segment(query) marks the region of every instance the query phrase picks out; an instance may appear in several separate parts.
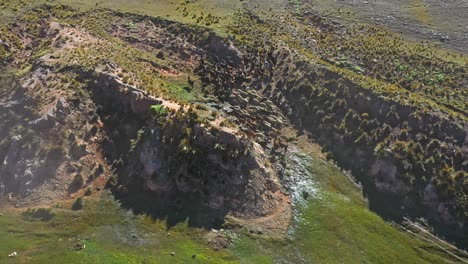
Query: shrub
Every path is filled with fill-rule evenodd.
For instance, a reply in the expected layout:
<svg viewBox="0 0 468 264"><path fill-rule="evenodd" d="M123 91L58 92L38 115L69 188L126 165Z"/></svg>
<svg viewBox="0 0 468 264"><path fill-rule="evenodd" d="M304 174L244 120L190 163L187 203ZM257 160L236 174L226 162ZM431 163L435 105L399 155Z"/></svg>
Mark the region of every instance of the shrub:
<svg viewBox="0 0 468 264"><path fill-rule="evenodd" d="M197 104L195 107L196 109L201 110L207 110L207 107L201 104Z"/></svg>
<svg viewBox="0 0 468 264"><path fill-rule="evenodd" d="M111 175L107 184L110 186L114 186L116 185L118 181L117 177L113 174L114 175Z"/></svg>
<svg viewBox="0 0 468 264"><path fill-rule="evenodd" d="M131 139L130 142L130 151L133 151L141 140L145 131L143 129L139 129L137 132L137 137L135 139Z"/></svg>
<svg viewBox="0 0 468 264"><path fill-rule="evenodd" d="M468 175L463 171L458 171L454 173L453 173L451 177L451 181L454 183L459 184L463 184L463 183L468 177Z"/></svg>
<svg viewBox="0 0 468 264"><path fill-rule="evenodd" d="M157 118L159 117L163 117L167 115L167 109L162 105L154 105L150 107L152 108L151 109L153 113L154 113Z"/></svg>
<svg viewBox="0 0 468 264"><path fill-rule="evenodd" d="M400 133L400 139L403 140L407 140L409 135L408 131L406 129L402 129Z"/></svg>
<svg viewBox="0 0 468 264"><path fill-rule="evenodd" d="M368 132L370 127L369 125L369 121L367 119L363 119L360 124L359 126L359 130L363 131Z"/></svg>
<svg viewBox="0 0 468 264"><path fill-rule="evenodd" d="M69 187L69 190L72 192L79 190L83 185L84 184L84 180L83 176L79 173L77 174L76 174L71 183Z"/></svg>
<svg viewBox="0 0 468 264"><path fill-rule="evenodd" d="M438 148L440 147L441 143L439 140L435 139L434 139L430 141L426 148L427 153L428 152L432 152Z"/></svg>
<svg viewBox="0 0 468 264"><path fill-rule="evenodd" d="M457 165L462 163L463 161L463 153L459 150L461 149L458 149L455 154L454 159L454 163Z"/></svg>
<svg viewBox="0 0 468 264"><path fill-rule="evenodd" d="M164 59L164 57L165 57L163 52L161 51L159 51L156 56L158 59Z"/></svg>
<svg viewBox="0 0 468 264"><path fill-rule="evenodd" d="M360 146L366 146L370 143L371 139L366 132L364 132L353 142L356 144Z"/></svg>
<svg viewBox="0 0 468 264"><path fill-rule="evenodd" d="M78 197L73 204L71 209L77 211L75 210L79 210L83 209L84 205L85 205L85 201L83 197Z"/></svg>
<svg viewBox="0 0 468 264"><path fill-rule="evenodd" d="M92 193L92 189L89 187L88 187L85 192L84 195L86 196L90 196Z"/></svg>

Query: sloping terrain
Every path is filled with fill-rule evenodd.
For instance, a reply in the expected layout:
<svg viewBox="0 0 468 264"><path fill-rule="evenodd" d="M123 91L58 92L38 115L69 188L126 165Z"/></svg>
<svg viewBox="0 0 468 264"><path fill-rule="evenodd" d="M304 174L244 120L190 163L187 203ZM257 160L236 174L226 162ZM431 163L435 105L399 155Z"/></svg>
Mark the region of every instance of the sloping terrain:
<svg viewBox="0 0 468 264"><path fill-rule="evenodd" d="M311 7L322 14L337 17L341 20L346 21L360 21L384 25L395 31L413 39L422 40L429 40L444 47L461 51L466 53L467 35L468 32L466 26L468 22L468 17L465 15L468 10L468 1L437 1L431 0L391 1L340 1L314 0L312 1L297 1L304 4L303 8L307 9Z"/></svg>
<svg viewBox="0 0 468 264"><path fill-rule="evenodd" d="M0 189L3 223L0 259L16 250L23 262L47 262L51 253L54 261L120 263L139 262L241 262L250 263L369 262L452 263L466 261L467 253L432 235L440 236L462 248L466 248L467 219L468 147L466 55L442 50L427 42L413 43L384 28L362 24L346 25L311 12L298 12L303 6L297 2L225 1L208 1L139 1L81 2L1 1L0 48L0 105L2 121L0 133Z"/></svg>

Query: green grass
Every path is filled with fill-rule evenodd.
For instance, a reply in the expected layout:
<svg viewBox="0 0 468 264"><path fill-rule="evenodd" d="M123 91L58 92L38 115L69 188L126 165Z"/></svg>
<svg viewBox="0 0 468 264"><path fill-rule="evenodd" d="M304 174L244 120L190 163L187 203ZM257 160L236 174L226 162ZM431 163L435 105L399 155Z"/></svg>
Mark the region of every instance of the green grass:
<svg viewBox="0 0 468 264"><path fill-rule="evenodd" d="M235 259L228 251L214 251L207 248L202 238L197 234L205 234L203 230L189 228L183 223L170 230L170 236L166 236L166 226L164 221L155 221L145 216L136 216L131 213L120 208L109 193L105 193L98 198L89 198L83 210L75 212L67 209L53 208L56 215L49 222L29 221L22 217L19 212L9 210L0 217L0 263L141 263L145 261L149 263L230 263ZM74 251L74 245L78 242L84 244L86 248L78 251ZM9 259L5 256L14 251L18 252L18 257ZM171 256L170 252L175 252L175 256ZM195 259L191 258L196 253Z"/></svg>
<svg viewBox="0 0 468 264"><path fill-rule="evenodd" d="M261 264L272 263L274 262L275 257L269 253L273 253L267 251L264 247L266 243L261 240L257 240L252 237L245 236L237 240L235 244L234 251L239 256L243 263L257 263Z"/></svg>
<svg viewBox="0 0 468 264"><path fill-rule="evenodd" d="M270 20L266 23L258 23L254 20L245 16L239 16L237 26L231 28L233 35L249 46L257 46L258 35L264 34L266 38L281 39L301 54L306 56L310 62L322 64L329 70L338 74L385 100L394 101L402 105L416 107L430 111L441 111L460 119L466 120L466 96L462 90L465 84L464 78L466 61L466 57L459 53L445 50L430 44L411 41L383 27L359 24L347 24L348 31L345 35L338 32L331 34L305 23L289 19L290 27L283 27L282 22L274 19ZM341 66L337 66L337 59L345 56L350 59L347 64L340 62ZM386 76L390 72L403 65L405 70ZM311 49L307 43L316 40L317 48ZM434 69L423 65L427 62L435 64ZM371 59L383 55L382 59L375 62ZM391 59L402 58L407 57L405 62ZM439 69L453 67L453 70L441 70ZM424 84L424 89L420 88L419 84ZM363 74L364 70L372 72ZM252 32L251 28L257 29Z"/></svg>
<svg viewBox="0 0 468 264"><path fill-rule="evenodd" d="M318 188L317 194L310 195L305 204L299 205L298 212L301 220L293 224L293 232L286 238L272 238L250 234L242 229L235 237L234 244L227 249L215 251L208 248L204 230L190 227L185 223L180 223L168 231L164 220L156 220L144 215L136 215L121 208L109 192L104 192L98 197L88 197L84 209L79 211L69 210L71 201L65 202L52 209L53 217L48 221L34 221L17 210L9 209L0 218L0 263L144 263L226 263L423 263L456 263L451 256L441 250L435 243L422 240L418 237L404 232L396 225L389 224L367 209L367 205L358 188L335 166L312 153L308 156L301 154L297 156ZM73 247L78 242L87 246L84 250L75 251ZM12 260L5 257L16 250L20 255ZM171 256L170 252L175 252L175 256Z"/></svg>
<svg viewBox="0 0 468 264"><path fill-rule="evenodd" d="M15 73L16 76L18 77L22 77L30 72L32 68L32 65L28 64L26 65L20 70Z"/></svg>
<svg viewBox="0 0 468 264"><path fill-rule="evenodd" d="M276 262L305 263L453 263L451 257L439 249L436 244L424 241L415 236L401 231L398 226L387 223L374 213L369 211L357 187L353 184L333 165L317 157L300 156L302 161L319 189L318 193L309 197L307 203L299 208L301 222L294 223L294 231L285 239L271 238L249 234L245 231L240 231L233 245L229 249L215 251L208 248L204 230L188 227L186 223L180 223L167 232L164 220L154 220L144 215L137 215L122 209L109 193L105 192L98 197L88 197L84 209L80 211L71 211L69 201L51 209L55 213L51 221L32 221L16 210L8 209L0 219L0 263L144 263L235 263L272 263ZM87 246L84 250L75 251L73 247L78 242ZM5 257L16 250L20 255L12 260ZM175 256L171 256L170 252L175 252Z"/></svg>
<svg viewBox="0 0 468 264"><path fill-rule="evenodd" d="M189 88L188 84L185 81L177 80L178 79L170 81L167 85L167 95L171 98L173 98L185 103L193 102L196 98L197 91L193 91Z"/></svg>
<svg viewBox="0 0 468 264"><path fill-rule="evenodd" d="M255 263L272 263L276 261L282 263L399 263L456 263L457 261L447 254L440 250L436 244L424 241L415 236L402 232L398 226L387 223L374 213L368 210L358 188L353 184L333 165L318 158L303 161L308 162L307 167L313 178L320 185L318 195L311 195L306 205L300 208L302 221L296 224L294 232L288 240L263 240L250 236L242 236L235 245L234 252L246 263L253 259Z"/></svg>
<svg viewBox="0 0 468 264"><path fill-rule="evenodd" d="M403 233L399 232L397 228L386 223L378 216L361 206L357 206L354 202L339 194L329 192L325 192L319 199L315 199L309 203L309 207L305 213L306 224L300 224L296 232L300 235L295 242L300 245L300 249L304 254L306 259L315 260L316 262L351 263L443 263L443 258L422 249L423 243Z"/></svg>
<svg viewBox="0 0 468 264"><path fill-rule="evenodd" d="M120 0L105 1L91 0L55 0L52 4L61 4L69 6L83 12L98 8L105 8L124 13L131 13L164 18L169 20L176 21L191 25L198 25L210 28L222 35L226 35L225 27L232 22L234 12L238 10L241 6L241 1L224 1L221 3L217 0L201 0L197 1L175 0L136 0L132 1ZM50 2L45 0L26 0L20 1L4 0L0 0L0 21L7 21L15 18L14 14L19 11L32 8ZM197 23L193 15L201 16L202 12L205 16L209 14L220 18L218 23L207 24L202 22ZM185 6L189 14L184 16L182 11ZM1 6L2 2L4 6Z"/></svg>
<svg viewBox="0 0 468 264"><path fill-rule="evenodd" d="M155 221L146 216L136 216L120 208L108 192L98 197L88 198L84 209L76 212L69 210L70 204L52 210L56 213L50 221L30 221L23 217L20 212L10 210L0 217L0 263L140 263L144 262L153 263L271 263L276 262L311 263L442 263L451 261L450 256L440 250L436 245L401 231L398 226L391 225L367 209L367 204L359 189L333 165L316 157L300 156L319 189L318 195L310 197L305 205L298 208L302 221L294 223L294 231L288 239L275 239L251 235L241 231L233 246L229 249L216 251L207 248L204 230L190 228L183 222L170 230L170 236L166 236L166 225L164 221ZM190 15L184 16L175 8L184 1L161 0L157 1L129 1L116 0L106 2L99 6L123 12L130 12L158 16L191 24L195 23ZM136 58L148 58L148 54L109 37L109 43L104 52L129 71L133 70L143 76L151 74L145 71L145 63L132 61ZM183 102L195 102L197 92L186 89L186 78L169 78L157 81L158 85L164 85L169 96ZM204 0L187 5L191 13L198 14L202 11L218 16L226 16L236 9L239 3L230 1L228 5L223 5L213 0ZM78 1L62 0L58 2L77 7L82 11L94 8L96 1L86 0ZM83 54L73 55L80 59L80 65L89 58L98 58L102 51L97 49L86 51L79 49ZM221 20L220 24L209 25L216 30L223 31L223 26L229 19ZM77 241L87 246L84 250L76 251L72 248ZM17 250L19 257L7 260L7 254ZM404 91L394 86L381 86L387 90ZM31 69L27 65L17 72L22 75ZM42 50L35 55L40 57L49 51ZM89 62L90 67L99 64L97 60ZM344 69L335 69L340 72L349 71ZM172 257L169 252L176 252Z"/></svg>

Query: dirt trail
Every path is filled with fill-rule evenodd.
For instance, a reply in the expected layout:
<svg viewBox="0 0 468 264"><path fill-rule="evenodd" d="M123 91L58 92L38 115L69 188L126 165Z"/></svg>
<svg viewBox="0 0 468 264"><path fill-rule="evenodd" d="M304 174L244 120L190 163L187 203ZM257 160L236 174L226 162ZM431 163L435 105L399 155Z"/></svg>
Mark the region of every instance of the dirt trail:
<svg viewBox="0 0 468 264"><path fill-rule="evenodd" d="M248 228L253 232L257 232L259 234L263 234L276 236L284 234L288 231L292 218L291 202L291 198L286 194L280 191L278 191L273 194L272 200L278 201L278 203L275 207L274 211L267 215L260 217L248 217L244 218L238 217L232 215L228 215L227 219L231 222L239 224Z"/></svg>
<svg viewBox="0 0 468 264"><path fill-rule="evenodd" d="M217 118L209 123L211 126L217 128L217 129L227 133L237 135L239 134L239 130L236 128L231 128L220 125L226 120L224 117L218 116ZM161 97L152 97L155 99L161 101L161 105L169 109L177 111L182 108L182 105L179 104ZM190 107L191 106L187 105L183 107L184 111L188 111Z"/></svg>

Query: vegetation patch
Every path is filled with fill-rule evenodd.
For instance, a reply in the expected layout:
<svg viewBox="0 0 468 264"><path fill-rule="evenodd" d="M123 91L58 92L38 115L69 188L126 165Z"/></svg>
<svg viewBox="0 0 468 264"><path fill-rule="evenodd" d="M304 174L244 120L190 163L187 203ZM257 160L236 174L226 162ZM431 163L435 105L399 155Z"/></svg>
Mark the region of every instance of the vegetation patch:
<svg viewBox="0 0 468 264"><path fill-rule="evenodd" d="M48 208L28 208L27 210L22 213L23 217L28 220L33 221L41 221L46 222L52 220L55 215L55 213L52 209Z"/></svg>

